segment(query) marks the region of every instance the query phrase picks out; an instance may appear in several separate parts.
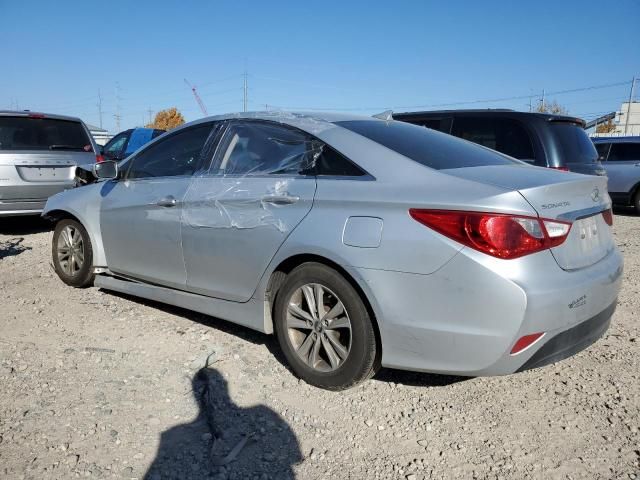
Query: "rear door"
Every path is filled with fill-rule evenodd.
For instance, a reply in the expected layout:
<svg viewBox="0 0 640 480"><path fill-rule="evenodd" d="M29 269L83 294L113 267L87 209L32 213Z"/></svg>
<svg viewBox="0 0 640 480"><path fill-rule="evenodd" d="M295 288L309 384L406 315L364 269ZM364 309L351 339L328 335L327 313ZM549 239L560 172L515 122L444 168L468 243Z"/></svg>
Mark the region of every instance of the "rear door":
<svg viewBox="0 0 640 480"><path fill-rule="evenodd" d="M607 160L604 164L609 180L609 191L615 194L621 194L628 195L632 190L640 181L640 142L636 143L626 142L612 142Z"/></svg>
<svg viewBox="0 0 640 480"><path fill-rule="evenodd" d="M278 124L254 121L232 121L228 126L220 142L210 171L195 178L185 199L182 233L182 242L187 273L187 288L197 293L240 302L248 301L254 292L262 275L280 246L311 209L316 188L316 178L305 171L313 161L314 143L305 133Z"/></svg>
<svg viewBox="0 0 640 480"><path fill-rule="evenodd" d="M104 183L101 191L102 195L100 223L107 264L110 270L115 273L141 280L177 288L185 288L186 276L182 252L180 231L184 197L193 175L201 166L203 148L211 130L211 123L205 123L182 129L151 145L123 163L123 179Z"/></svg>

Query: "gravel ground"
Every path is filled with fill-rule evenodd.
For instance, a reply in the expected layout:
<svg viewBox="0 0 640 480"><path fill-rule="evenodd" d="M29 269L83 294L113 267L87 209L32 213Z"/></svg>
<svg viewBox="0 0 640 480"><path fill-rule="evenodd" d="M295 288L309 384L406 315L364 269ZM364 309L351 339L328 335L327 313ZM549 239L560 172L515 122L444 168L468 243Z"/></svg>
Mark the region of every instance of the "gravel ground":
<svg viewBox="0 0 640 480"><path fill-rule="evenodd" d="M274 339L203 315L93 289L75 290L59 282L50 265L50 233L48 225L37 219L0 220L0 284L3 298L0 310L0 478L227 478L231 479L330 478L394 479L453 478L640 478L640 371L638 359L640 307L640 219L627 212L617 212L614 232L626 259L623 289L609 334L587 350L570 359L545 368L504 377L467 379L385 370L361 386L339 393L323 391L299 382L284 365Z"/></svg>

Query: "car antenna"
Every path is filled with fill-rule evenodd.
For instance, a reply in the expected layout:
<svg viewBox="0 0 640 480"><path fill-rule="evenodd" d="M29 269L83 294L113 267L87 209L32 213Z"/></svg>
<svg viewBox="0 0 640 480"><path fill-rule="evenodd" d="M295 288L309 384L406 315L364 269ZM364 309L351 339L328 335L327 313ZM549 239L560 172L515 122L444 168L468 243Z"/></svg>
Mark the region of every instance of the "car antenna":
<svg viewBox="0 0 640 480"><path fill-rule="evenodd" d="M376 114L371 117L376 118L383 120L388 121L394 120L393 119L393 111L391 110L386 110L386 111Z"/></svg>

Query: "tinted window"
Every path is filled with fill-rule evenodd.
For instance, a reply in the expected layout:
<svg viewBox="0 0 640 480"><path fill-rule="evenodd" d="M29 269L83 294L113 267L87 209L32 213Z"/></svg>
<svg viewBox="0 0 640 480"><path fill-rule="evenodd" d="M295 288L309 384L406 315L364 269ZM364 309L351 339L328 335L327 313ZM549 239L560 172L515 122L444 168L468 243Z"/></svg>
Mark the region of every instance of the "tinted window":
<svg viewBox="0 0 640 480"><path fill-rule="evenodd" d="M0 150L65 150L92 151L91 143L86 132L80 122L45 118L0 116Z"/></svg>
<svg viewBox="0 0 640 480"><path fill-rule="evenodd" d="M598 158L598 154L592 142L589 138L584 130L580 126L570 123L552 123L550 128L555 138L558 145L559 152L562 156L562 164L567 163L592 163L596 162Z"/></svg>
<svg viewBox="0 0 640 480"><path fill-rule="evenodd" d="M608 160L611 161L625 161L640 162L640 143L613 143L612 142Z"/></svg>
<svg viewBox="0 0 640 480"><path fill-rule="evenodd" d="M413 123L419 125L446 133L450 133L451 127L451 118L438 118L436 119L426 119L414 122L412 120L408 123Z"/></svg>
<svg viewBox="0 0 640 480"><path fill-rule="evenodd" d="M533 161L535 157L532 144L528 134L522 125L518 121L510 119L471 117L456 117L454 121L452 134L463 139L476 143L500 152L518 159Z"/></svg>
<svg viewBox="0 0 640 480"><path fill-rule="evenodd" d="M609 143L596 143L595 146L597 152L600 159L600 160L605 161L607 158L608 153L610 145Z"/></svg>
<svg viewBox="0 0 640 480"><path fill-rule="evenodd" d="M221 150L222 154L218 169L220 173L231 175L294 174L298 174L312 165L314 157L314 151L318 150L319 144L312 142L311 138L298 131L273 125L247 122L231 125L225 137L224 145Z"/></svg>
<svg viewBox="0 0 640 480"><path fill-rule="evenodd" d="M326 144L322 145L321 154L316 156L315 172L319 175L338 176L361 176L366 175L364 171L354 164L344 156Z"/></svg>
<svg viewBox="0 0 640 480"><path fill-rule="evenodd" d="M127 178L139 178L192 175L199 167L200 161L200 154L211 129L210 123L194 127L188 128L166 138L150 146L131 159Z"/></svg>
<svg viewBox="0 0 640 480"><path fill-rule="evenodd" d="M366 120L336 122L336 124L363 136L430 168L439 169L457 168L479 166L516 164L516 162L498 154L439 132L426 128L399 121Z"/></svg>
<svg viewBox="0 0 640 480"><path fill-rule="evenodd" d="M117 135L107 143L103 149L103 153L108 159L112 159L119 158L127 141L128 136L130 132L124 132Z"/></svg>

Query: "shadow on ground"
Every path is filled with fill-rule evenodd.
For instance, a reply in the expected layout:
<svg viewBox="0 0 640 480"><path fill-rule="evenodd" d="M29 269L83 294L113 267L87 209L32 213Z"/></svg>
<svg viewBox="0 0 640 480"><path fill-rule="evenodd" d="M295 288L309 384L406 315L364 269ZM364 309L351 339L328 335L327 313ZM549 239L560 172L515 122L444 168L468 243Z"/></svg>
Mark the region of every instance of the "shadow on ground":
<svg viewBox="0 0 640 480"><path fill-rule="evenodd" d="M293 466L303 460L298 441L289 425L274 411L263 405L246 408L239 407L230 399L227 382L218 370L210 367L199 370L193 378L193 394L199 407L199 415L193 422L176 426L162 433L157 455L144 478L150 480L202 478L271 479L294 479Z"/></svg>
<svg viewBox="0 0 640 480"><path fill-rule="evenodd" d="M53 225L50 221L46 220L39 216L33 215L31 216L21 216L0 218L0 234L11 235L26 235L40 233L53 230Z"/></svg>
<svg viewBox="0 0 640 480"><path fill-rule="evenodd" d="M31 247L27 247L21 244L24 240L23 236L18 238L14 238L4 241L0 240L0 260L7 257L19 255L21 253L27 250L31 250Z"/></svg>
<svg viewBox="0 0 640 480"><path fill-rule="evenodd" d="M108 294L164 311L199 323L208 327L216 329L257 345L264 345L278 362L282 364L294 376L279 346L275 335L267 335L233 323L181 308L117 292L104 291ZM454 384L469 379L469 377L462 377L405 371L393 369L382 368L373 378L383 382L389 382L411 386L422 387L439 387Z"/></svg>

